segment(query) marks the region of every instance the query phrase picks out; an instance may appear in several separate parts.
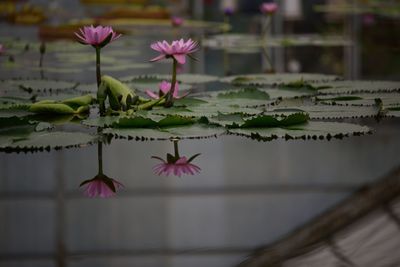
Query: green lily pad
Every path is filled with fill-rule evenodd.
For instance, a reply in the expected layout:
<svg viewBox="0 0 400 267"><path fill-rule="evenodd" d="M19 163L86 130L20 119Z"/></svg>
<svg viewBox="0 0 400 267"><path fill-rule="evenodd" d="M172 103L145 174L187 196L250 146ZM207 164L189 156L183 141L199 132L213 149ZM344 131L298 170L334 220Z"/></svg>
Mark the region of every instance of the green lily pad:
<svg viewBox="0 0 400 267"><path fill-rule="evenodd" d="M384 106L395 106L400 105L400 93L396 92L390 93L366 93L362 94L344 95L327 95L317 96L317 100L323 103L333 105L343 105L364 106L376 106L376 99L380 99Z"/></svg>
<svg viewBox="0 0 400 267"><path fill-rule="evenodd" d="M77 147L81 147L97 142L97 137L86 133L74 132L55 132L41 131L39 132L33 132L27 135L25 134L16 134L10 135L0 134L0 151L40 151L45 150L66 148Z"/></svg>
<svg viewBox="0 0 400 267"><path fill-rule="evenodd" d="M280 116L273 114L266 115L264 114L258 115L258 116L246 117L241 114L220 114L209 119L210 122L216 124L229 128L265 128L284 127L306 123L309 119L308 114L303 112L296 112L298 113L293 113L282 116Z"/></svg>
<svg viewBox="0 0 400 267"><path fill-rule="evenodd" d="M340 79L340 77L332 75L315 74L303 73L296 74L286 73L282 73L280 74L252 74L231 76L220 79L220 81L225 82L241 85L280 85L297 81L302 80L308 83L313 82L327 82L336 81Z"/></svg>
<svg viewBox="0 0 400 267"><path fill-rule="evenodd" d="M216 97L220 99L243 99L250 100L248 99L255 100L253 99L260 100L269 100L270 98L269 94L256 88L245 88L236 91L230 90L232 91L224 92L219 92Z"/></svg>
<svg viewBox="0 0 400 267"><path fill-rule="evenodd" d="M141 83L141 82L132 81L130 82L126 82L126 83L129 87L138 91L144 92L147 90L149 90L158 93L159 91L159 86L160 82L155 82L149 83L151 82L145 82ZM179 84L179 95L181 95L185 93L189 90L192 89L192 85L186 84Z"/></svg>
<svg viewBox="0 0 400 267"><path fill-rule="evenodd" d="M339 81L332 83L320 83L315 85L323 88L318 91L321 94L348 94L371 93L380 93L395 92L400 90L400 82L392 81Z"/></svg>
<svg viewBox="0 0 400 267"><path fill-rule="evenodd" d="M110 134L115 137L120 138L132 139L145 141L146 140L166 140L174 138L187 139L196 139L216 137L226 132L225 128L219 127L200 124L193 124L195 125L190 125L175 127L170 127L159 129L145 129L137 128L139 129L119 128L108 128L103 130L103 133Z"/></svg>
<svg viewBox="0 0 400 267"><path fill-rule="evenodd" d="M295 112L304 112L308 113L311 119L331 119L354 118L358 118L373 117L379 115L379 108L372 106L365 107L355 106L346 106L324 105L306 105L302 106L298 105L300 106L284 107L279 106L279 107L270 111L274 114L279 114L286 115ZM268 114L268 112L265 113Z"/></svg>
<svg viewBox="0 0 400 267"><path fill-rule="evenodd" d="M182 74L177 74L177 79L179 83L188 84L195 84L212 82L216 81L220 78L219 77L210 75L200 74L195 74L186 73ZM126 82L141 83L158 83L164 80L169 80L171 79L171 75L159 74L148 74L150 75L129 76L121 78L121 80Z"/></svg>
<svg viewBox="0 0 400 267"><path fill-rule="evenodd" d="M67 99L58 102L53 100L44 100L33 104L29 107L29 111L34 113L47 114L58 114L62 115L71 114L76 114L88 112L90 108L89 106L93 101L93 97L90 95L83 96Z"/></svg>
<svg viewBox="0 0 400 267"><path fill-rule="evenodd" d="M142 63L122 62L118 62L120 63L110 65L106 65L102 66L102 71L105 72L111 72L124 71L132 69L142 69L151 68L152 65L149 63ZM91 71L95 71L95 67L90 67L89 70Z"/></svg>
<svg viewBox="0 0 400 267"><path fill-rule="evenodd" d="M347 123L329 122L309 121L309 123L281 128L247 128L229 129L228 133L243 136L262 141L268 141L279 138L292 139L322 139L341 138L353 135L359 135L368 133L371 131L368 127Z"/></svg>
<svg viewBox="0 0 400 267"><path fill-rule="evenodd" d="M147 113L142 112L141 115L131 116L109 116L86 120L82 121L83 124L87 126L98 127L126 128L162 128L176 126L186 125L195 123L195 120L193 118L176 115L169 115L163 116Z"/></svg>
<svg viewBox="0 0 400 267"><path fill-rule="evenodd" d="M55 55L56 59L63 63L65 65L78 65L83 64L90 63L94 64L96 61L96 56L94 52L90 51L86 52L82 51L83 52L55 53ZM118 60L115 58L109 55L109 53L103 53L102 57L101 55L101 60L102 64L118 64Z"/></svg>
<svg viewBox="0 0 400 267"><path fill-rule="evenodd" d="M50 91L50 92L54 91L68 90L73 89L77 87L79 83L75 82L61 81L54 80L38 79L13 79L11 80L4 80L0 82L0 88L1 88L7 91L16 90L23 90L27 92L43 92Z"/></svg>
<svg viewBox="0 0 400 267"><path fill-rule="evenodd" d="M30 70L34 71L38 71L38 72L42 71L43 73L47 73L66 74L72 74L81 73L82 71L82 70L76 67L39 67L33 66L35 67L30 67Z"/></svg>

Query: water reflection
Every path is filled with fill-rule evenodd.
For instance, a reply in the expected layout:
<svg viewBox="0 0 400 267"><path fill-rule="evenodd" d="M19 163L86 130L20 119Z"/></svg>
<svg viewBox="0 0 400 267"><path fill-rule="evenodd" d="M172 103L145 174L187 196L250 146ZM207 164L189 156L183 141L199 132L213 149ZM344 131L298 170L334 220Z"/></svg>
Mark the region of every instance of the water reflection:
<svg viewBox="0 0 400 267"><path fill-rule="evenodd" d="M156 159L161 161L161 163L156 164L153 168L154 173L161 176L168 176L172 175L180 177L183 175L196 175L201 171L200 167L192 163L191 162L198 157L200 153L194 155L189 158L185 156L180 156L179 152L178 139L172 140L174 146L174 150L173 154L167 153L166 160L158 156L152 156L152 158Z"/></svg>
<svg viewBox="0 0 400 267"><path fill-rule="evenodd" d="M94 178L87 180L83 181L80 185L80 187L85 187L84 191L84 195L91 198L99 197L102 198L108 198L114 196L118 190L124 187L123 184L116 180L107 176L103 172L103 141L98 141L98 174ZM101 128L99 132L101 135Z"/></svg>

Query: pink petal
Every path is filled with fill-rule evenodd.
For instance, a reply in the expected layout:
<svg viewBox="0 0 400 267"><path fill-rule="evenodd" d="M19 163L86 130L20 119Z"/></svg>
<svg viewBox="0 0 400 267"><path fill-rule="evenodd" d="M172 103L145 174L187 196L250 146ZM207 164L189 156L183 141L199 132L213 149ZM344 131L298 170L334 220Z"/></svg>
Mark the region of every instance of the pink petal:
<svg viewBox="0 0 400 267"><path fill-rule="evenodd" d="M153 92L149 90L146 90L145 93L150 97L154 99L159 99L159 96Z"/></svg>
<svg viewBox="0 0 400 267"><path fill-rule="evenodd" d="M186 157L182 157L178 159L175 163L176 164L186 164L187 162L187 158Z"/></svg>
<svg viewBox="0 0 400 267"><path fill-rule="evenodd" d="M178 63L182 65L185 64L186 60L186 58L185 54L174 54L173 56L178 62Z"/></svg>
<svg viewBox="0 0 400 267"><path fill-rule="evenodd" d="M161 55L160 55L150 60L150 62L153 62L161 60L165 58L165 55L163 54Z"/></svg>

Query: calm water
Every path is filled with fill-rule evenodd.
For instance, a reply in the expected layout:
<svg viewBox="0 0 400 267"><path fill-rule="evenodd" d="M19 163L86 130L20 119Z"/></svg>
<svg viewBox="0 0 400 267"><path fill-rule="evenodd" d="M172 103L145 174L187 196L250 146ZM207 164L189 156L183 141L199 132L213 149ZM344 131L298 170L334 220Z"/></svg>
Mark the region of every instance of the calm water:
<svg viewBox="0 0 400 267"><path fill-rule="evenodd" d="M170 141L145 142L114 140L104 147L104 169L106 174L122 182L126 186L117 197L110 199L86 199L79 188L80 182L95 176L97 172L97 146L32 154L0 154L0 266L15 267L30 266L71 266L75 267L130 266L233 266L239 263L255 248L277 240L339 202L364 185L381 177L399 164L400 134L399 119L385 119L378 123L371 119L356 121L376 128L374 134L331 141L285 141L259 142L234 136L180 142L181 155L202 154L194 162L203 169L199 175L181 177L160 177L153 174L152 168L157 162L151 156L164 156L174 150ZM234 73L262 72L264 66L260 55L230 55L230 67L224 69L223 62L224 55L221 51L203 50L197 54L199 62L187 64L182 72L203 73L221 75L228 71ZM353 70L346 72L347 62L342 48L331 48L330 52L336 56L341 73L317 60L321 50L309 48L290 49L291 54L303 62L303 72L320 72L322 67L328 72L355 78ZM132 38L128 37L103 50L103 56L131 46L128 55L120 54L117 58L125 62L144 63L154 55L147 46L154 40L164 37L152 35ZM40 71L31 69L37 64L38 52L33 49L15 57L19 67L4 65L6 60L2 58L1 78L19 77L40 78ZM57 73L45 71L44 77L94 83L94 74L91 62L87 62L80 73ZM123 70L104 72L119 77L149 73L169 73L170 65L161 63ZM2 38L21 35L26 39L35 38L36 30L23 28L13 31L7 30L1 25ZM46 53L44 67L63 67L62 60L51 53ZM91 48L83 48L90 56ZM111 61L108 66L120 64ZM369 78L361 73L358 77Z"/></svg>

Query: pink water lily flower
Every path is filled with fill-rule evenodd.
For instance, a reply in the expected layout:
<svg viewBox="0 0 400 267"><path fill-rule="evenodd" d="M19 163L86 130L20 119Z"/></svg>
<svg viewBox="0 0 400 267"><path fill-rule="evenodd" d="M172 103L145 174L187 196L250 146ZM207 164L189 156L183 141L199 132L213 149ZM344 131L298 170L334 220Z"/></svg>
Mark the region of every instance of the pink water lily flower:
<svg viewBox="0 0 400 267"><path fill-rule="evenodd" d="M121 34L117 34L110 26L104 26L106 27L100 26L95 27L92 25L90 26L83 26L85 27L79 29L80 31L79 33L75 32L75 34L78 38L79 42L85 45L91 45L95 47L103 47L109 43L113 42L121 36Z"/></svg>
<svg viewBox="0 0 400 267"><path fill-rule="evenodd" d="M159 86L159 92L158 94L149 90L146 90L145 93L150 97L154 99L158 99L163 96L167 94L171 89L171 86L172 84L166 81L162 81ZM179 99L184 97L187 96L188 93L185 94L180 96L178 95L179 91L179 84L177 83L175 83L175 89L173 94L173 98L175 99Z"/></svg>
<svg viewBox="0 0 400 267"><path fill-rule="evenodd" d="M173 57L179 64L185 64L186 60L186 55L189 55L194 52L198 50L198 43L190 39L186 41L181 39L173 41L170 45L167 41L161 41L151 44L152 49L161 53L162 54L150 60L152 62L161 60L165 58L169 58Z"/></svg>
<svg viewBox="0 0 400 267"><path fill-rule="evenodd" d="M158 164L153 167L153 171L158 175L161 175L168 176L172 175L180 177L185 174L190 175L194 175L200 172L202 170L198 166L191 163L190 163L193 159L194 157L188 160L186 157L181 157L175 161L171 162L165 161L164 159L157 157L154 156L152 157L158 159L163 162Z"/></svg>
<svg viewBox="0 0 400 267"><path fill-rule="evenodd" d="M276 12L278 8L278 5L275 3L263 3L262 5L261 3L260 9L261 13L270 15Z"/></svg>
<svg viewBox="0 0 400 267"><path fill-rule="evenodd" d="M93 179L82 182L80 186L86 186L84 190L84 195L91 198L99 197L102 198L108 198L114 196L119 189L123 188L123 184L115 180L104 175L99 174L94 178Z"/></svg>
<svg viewBox="0 0 400 267"><path fill-rule="evenodd" d="M172 26L177 27L181 26L184 22L184 19L180 17L176 16L174 16L171 18L171 22Z"/></svg>

